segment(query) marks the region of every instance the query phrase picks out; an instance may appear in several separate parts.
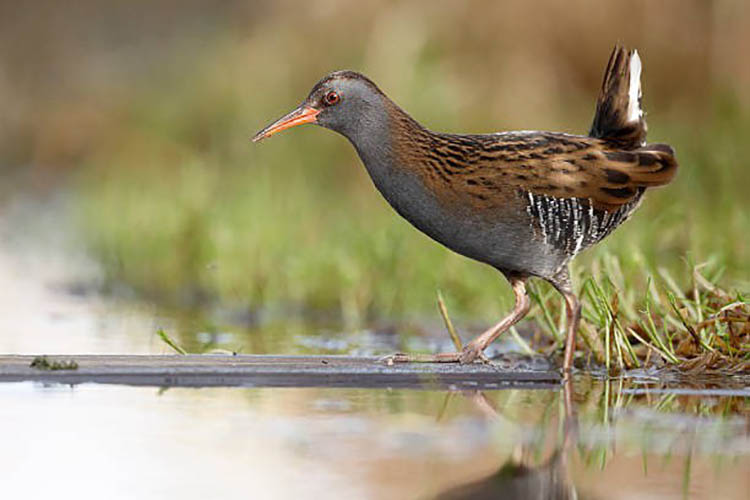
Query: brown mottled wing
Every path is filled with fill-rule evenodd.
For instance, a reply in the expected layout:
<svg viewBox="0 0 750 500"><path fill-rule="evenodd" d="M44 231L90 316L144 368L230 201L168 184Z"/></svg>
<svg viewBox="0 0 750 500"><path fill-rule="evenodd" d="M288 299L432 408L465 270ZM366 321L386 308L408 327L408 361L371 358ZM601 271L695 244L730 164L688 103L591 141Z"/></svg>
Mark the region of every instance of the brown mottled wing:
<svg viewBox="0 0 750 500"><path fill-rule="evenodd" d="M490 198L499 185L511 185L535 195L543 195L559 198L577 198L591 203L595 209L613 211L635 199L644 188L667 184L676 173L677 164L670 146L659 144L647 145L639 149L626 151L611 149L607 143L601 140L587 137L540 133L540 135L525 138L526 142L541 145L514 152L507 150L494 158L491 154L483 154L475 169L465 173L465 181L470 190L485 194ZM499 134L496 140L511 145Z"/></svg>

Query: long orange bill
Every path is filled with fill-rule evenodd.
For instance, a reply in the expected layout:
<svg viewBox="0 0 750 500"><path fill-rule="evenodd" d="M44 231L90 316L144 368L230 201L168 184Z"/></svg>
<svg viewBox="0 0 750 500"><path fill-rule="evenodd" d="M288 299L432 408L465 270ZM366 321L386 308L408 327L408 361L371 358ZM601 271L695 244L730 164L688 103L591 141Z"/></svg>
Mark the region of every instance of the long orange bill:
<svg viewBox="0 0 750 500"><path fill-rule="evenodd" d="M252 139L253 142L257 142L283 130L299 125L316 122L316 117L320 111L306 105L302 105L257 133Z"/></svg>

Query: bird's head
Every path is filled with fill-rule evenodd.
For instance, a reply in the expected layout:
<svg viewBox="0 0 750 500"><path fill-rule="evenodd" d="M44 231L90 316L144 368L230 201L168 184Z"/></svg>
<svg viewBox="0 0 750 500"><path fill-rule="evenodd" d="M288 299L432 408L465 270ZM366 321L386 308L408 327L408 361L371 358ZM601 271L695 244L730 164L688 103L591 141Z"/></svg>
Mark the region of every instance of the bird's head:
<svg viewBox="0 0 750 500"><path fill-rule="evenodd" d="M352 71L337 71L326 76L315 85L305 100L298 107L260 131L252 138L253 142L257 142L285 129L308 123L314 123L338 132L350 138L374 119L374 113L382 109L382 93L373 82L363 75Z"/></svg>

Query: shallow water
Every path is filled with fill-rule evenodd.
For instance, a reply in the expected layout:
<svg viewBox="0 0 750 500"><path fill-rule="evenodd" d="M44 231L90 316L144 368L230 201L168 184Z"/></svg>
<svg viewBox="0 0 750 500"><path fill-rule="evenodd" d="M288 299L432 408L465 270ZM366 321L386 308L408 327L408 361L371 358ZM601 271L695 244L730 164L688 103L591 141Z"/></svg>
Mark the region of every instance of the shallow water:
<svg viewBox="0 0 750 500"><path fill-rule="evenodd" d="M578 432L559 417L564 407L558 391L509 390L479 393L333 389L168 389L86 385L71 387L19 383L0 385L3 452L0 458L4 491L35 498L105 498L433 498L441 494L448 498L515 498L576 498L682 498L687 492L691 498L745 498L750 482L750 426L747 397L679 397L660 409L658 398L622 404L627 397L609 385L611 406L605 411L605 386L584 384L577 389Z"/></svg>
<svg viewBox="0 0 750 500"><path fill-rule="evenodd" d="M152 388L87 384L70 386L17 383L0 384L0 472L3 495L9 498L343 498L746 498L750 485L750 387L669 387L648 379L602 382L579 376L566 398L565 390L515 389L479 392L420 390L305 388ZM192 346L260 353L349 352L367 354L390 351L400 346L395 335L327 329L297 320L265 319L246 321L218 311L206 315L176 314L141 303L101 297L76 285L96 281L96 266L78 254L70 254L60 233L40 230L46 240L29 240L5 222L0 227L0 305L0 351L7 353L161 353L170 351L154 334L161 326Z"/></svg>

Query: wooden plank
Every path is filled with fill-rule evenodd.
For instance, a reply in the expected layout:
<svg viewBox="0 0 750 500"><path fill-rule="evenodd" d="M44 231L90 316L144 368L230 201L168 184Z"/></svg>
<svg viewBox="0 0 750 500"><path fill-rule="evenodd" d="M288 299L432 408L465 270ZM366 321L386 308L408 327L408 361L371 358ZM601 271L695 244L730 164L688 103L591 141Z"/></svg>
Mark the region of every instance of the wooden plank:
<svg viewBox="0 0 750 500"><path fill-rule="evenodd" d="M216 355L55 355L45 356L48 365L59 368L75 362L76 369L41 369L32 365L37 356L29 355L0 355L0 382L32 381L67 384L92 383L158 386L210 387L215 386L272 387L430 388L487 389L520 386L546 388L557 386L561 375L543 360L509 361L472 365L416 363L387 365L372 357L324 356Z"/></svg>

